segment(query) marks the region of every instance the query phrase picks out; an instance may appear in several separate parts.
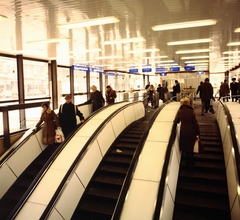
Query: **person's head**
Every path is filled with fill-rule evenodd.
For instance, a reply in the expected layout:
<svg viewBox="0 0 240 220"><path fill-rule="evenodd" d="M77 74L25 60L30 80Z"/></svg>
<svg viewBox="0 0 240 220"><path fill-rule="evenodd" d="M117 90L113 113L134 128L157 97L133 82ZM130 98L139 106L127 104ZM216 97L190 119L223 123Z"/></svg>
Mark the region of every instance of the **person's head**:
<svg viewBox="0 0 240 220"><path fill-rule="evenodd" d="M45 103L42 103L41 108L42 106L43 111L45 111L49 108L49 104L47 102L43 102Z"/></svg>
<svg viewBox="0 0 240 220"><path fill-rule="evenodd" d="M201 86L203 83L203 81L201 81L200 84Z"/></svg>
<svg viewBox="0 0 240 220"><path fill-rule="evenodd" d="M66 95L65 98L66 103L70 103L71 101L71 95Z"/></svg>
<svg viewBox="0 0 240 220"><path fill-rule="evenodd" d="M227 80L225 78L224 83L227 83Z"/></svg>
<svg viewBox="0 0 240 220"><path fill-rule="evenodd" d="M90 88L94 93L97 89L98 88L94 85L93 84Z"/></svg>
<svg viewBox="0 0 240 220"><path fill-rule="evenodd" d="M204 82L205 80L205 82L209 82L209 78L205 78Z"/></svg>
<svg viewBox="0 0 240 220"><path fill-rule="evenodd" d="M107 91L110 91L111 90L111 86L108 85L106 88Z"/></svg>
<svg viewBox="0 0 240 220"><path fill-rule="evenodd" d="M232 78L232 81L235 82L236 80L236 78Z"/></svg>
<svg viewBox="0 0 240 220"><path fill-rule="evenodd" d="M158 84L158 87L161 87L161 84Z"/></svg>
<svg viewBox="0 0 240 220"><path fill-rule="evenodd" d="M190 105L190 99L187 97L185 97L181 99L180 102L181 105Z"/></svg>
<svg viewBox="0 0 240 220"><path fill-rule="evenodd" d="M175 84L178 84L178 80L175 80Z"/></svg>

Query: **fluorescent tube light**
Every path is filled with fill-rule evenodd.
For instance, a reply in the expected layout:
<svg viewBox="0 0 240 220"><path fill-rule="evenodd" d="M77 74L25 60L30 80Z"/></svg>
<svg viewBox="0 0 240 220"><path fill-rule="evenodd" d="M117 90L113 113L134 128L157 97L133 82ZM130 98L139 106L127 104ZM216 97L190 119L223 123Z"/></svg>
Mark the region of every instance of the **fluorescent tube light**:
<svg viewBox="0 0 240 220"><path fill-rule="evenodd" d="M240 42L230 42L232 43L228 43L227 46L239 46L240 44Z"/></svg>
<svg viewBox="0 0 240 220"><path fill-rule="evenodd" d="M46 39L42 40L30 41L26 42L29 44L34 44L37 43L35 44L40 43L57 43L71 40L68 38L53 38L51 39Z"/></svg>
<svg viewBox="0 0 240 220"><path fill-rule="evenodd" d="M68 29L79 28L88 27L92 26L101 25L113 23L119 22L119 21L116 17L112 16L108 17L107 17L92 19L84 20L80 22L69 23L63 24L58 25L58 28L64 28Z"/></svg>
<svg viewBox="0 0 240 220"><path fill-rule="evenodd" d="M129 43L138 42L142 42L147 41L143 38L141 37L137 37L135 38L129 38L121 39L110 41L104 41L103 44L106 45L114 44L123 43Z"/></svg>
<svg viewBox="0 0 240 220"><path fill-rule="evenodd" d="M144 57L141 59L156 59L163 58L167 58L169 56L153 56L151 57Z"/></svg>
<svg viewBox="0 0 240 220"><path fill-rule="evenodd" d="M160 25L153 26L152 29L155 31L169 30L176 29L186 28L195 27L206 26L213 25L214 25L218 22L215 20L210 19L208 20L201 20L186 22L176 23Z"/></svg>
<svg viewBox="0 0 240 220"><path fill-rule="evenodd" d="M190 40L181 41L169 42L166 44L170 46L175 45L183 45L188 44L203 43L208 43L213 41L212 39L208 38L204 39L200 39Z"/></svg>
<svg viewBox="0 0 240 220"><path fill-rule="evenodd" d="M240 53L240 51L226 51L221 54L233 54Z"/></svg>
<svg viewBox="0 0 240 220"><path fill-rule="evenodd" d="M95 58L99 60L104 59L111 59L124 58L121 56L104 56L100 57Z"/></svg>
<svg viewBox="0 0 240 220"><path fill-rule="evenodd" d="M0 14L0 21L3 20L7 19L7 16Z"/></svg>
<svg viewBox="0 0 240 220"><path fill-rule="evenodd" d="M209 58L209 56L195 56L191 57L181 57L182 60L195 59Z"/></svg>
<svg viewBox="0 0 240 220"><path fill-rule="evenodd" d="M233 56L229 57L222 57L221 60L235 59L240 59L240 56Z"/></svg>
<svg viewBox="0 0 240 220"><path fill-rule="evenodd" d="M200 63L196 64L187 64L187 66L208 66L210 64L206 63Z"/></svg>
<svg viewBox="0 0 240 220"><path fill-rule="evenodd" d="M176 61L173 60L165 60L161 61L158 61L158 63L171 63Z"/></svg>
<svg viewBox="0 0 240 220"><path fill-rule="evenodd" d="M151 52L156 52L161 51L159 49L155 48L153 49L145 49L133 50L126 52L129 53L138 53Z"/></svg>
<svg viewBox="0 0 240 220"><path fill-rule="evenodd" d="M210 52L210 49L197 49L195 50L188 50L176 51L176 54L181 54L194 53L209 52Z"/></svg>
<svg viewBox="0 0 240 220"><path fill-rule="evenodd" d="M184 62L187 64L188 63L209 63L209 61L207 60L200 60L196 61L197 60L193 61L188 61Z"/></svg>
<svg viewBox="0 0 240 220"><path fill-rule="evenodd" d="M234 31L235 33L240 32L240 28L236 28Z"/></svg>

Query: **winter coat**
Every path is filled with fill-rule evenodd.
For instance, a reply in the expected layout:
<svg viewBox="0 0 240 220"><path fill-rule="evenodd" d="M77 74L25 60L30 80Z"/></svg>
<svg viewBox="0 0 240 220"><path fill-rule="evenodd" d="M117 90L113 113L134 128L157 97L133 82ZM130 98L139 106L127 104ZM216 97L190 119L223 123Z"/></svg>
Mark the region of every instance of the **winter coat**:
<svg viewBox="0 0 240 220"><path fill-rule="evenodd" d="M50 106L46 111L42 112L40 119L36 126L38 128L44 121L42 132L42 143L44 144L51 145L51 144L55 143L55 127L60 127L60 123L58 118L54 111L50 109Z"/></svg>
<svg viewBox="0 0 240 220"><path fill-rule="evenodd" d="M193 152L193 148L195 143L196 137L196 136L200 134L199 125L199 124L196 117L195 111L193 107L189 105L181 105L179 109L176 116L174 122L176 123L180 123L181 121L180 134L180 144L179 142L180 150L181 150L185 152Z"/></svg>
<svg viewBox="0 0 240 220"><path fill-rule="evenodd" d="M80 121L84 120L84 116L83 115L79 110L76 105L74 105L71 101L70 103L66 103L60 106L59 109L59 118L62 129L63 132L65 137L66 137L73 131L76 126L77 122L76 116L78 116L80 119Z"/></svg>
<svg viewBox="0 0 240 220"><path fill-rule="evenodd" d="M107 90L105 96L106 94L106 102L109 104L113 104L115 102L115 98L117 97L115 90L111 89L108 91Z"/></svg>
<svg viewBox="0 0 240 220"><path fill-rule="evenodd" d="M237 95L238 87L238 83L236 82L231 82L230 85L231 95Z"/></svg>
<svg viewBox="0 0 240 220"><path fill-rule="evenodd" d="M212 83L206 82L205 82L201 85L200 89L201 95L201 100L204 102L209 101L212 97L213 99L213 88L211 84Z"/></svg>
<svg viewBox="0 0 240 220"><path fill-rule="evenodd" d="M221 83L220 90L220 97L230 96L229 95L230 91L228 83L223 83L222 85Z"/></svg>
<svg viewBox="0 0 240 220"><path fill-rule="evenodd" d="M103 97L101 92L97 90L96 91L91 93L90 95L90 99L84 103L88 104L91 103L92 103L92 112L93 112L104 106L105 101Z"/></svg>

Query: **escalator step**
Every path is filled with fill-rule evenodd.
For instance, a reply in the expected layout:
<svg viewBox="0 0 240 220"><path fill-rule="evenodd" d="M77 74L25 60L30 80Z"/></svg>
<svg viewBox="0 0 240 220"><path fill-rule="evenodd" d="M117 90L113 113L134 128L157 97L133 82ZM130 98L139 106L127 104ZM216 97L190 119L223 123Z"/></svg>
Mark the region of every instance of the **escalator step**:
<svg viewBox="0 0 240 220"><path fill-rule="evenodd" d="M117 200L120 192L121 188L120 186L114 186L110 187L105 185L99 184L92 184L91 186L86 189L86 194L98 197L104 197L113 199Z"/></svg>
<svg viewBox="0 0 240 220"><path fill-rule="evenodd" d="M125 177L125 175L112 175L101 173L97 173L97 174L93 179L94 182L97 182L112 185L110 184L115 185L122 185Z"/></svg>
<svg viewBox="0 0 240 220"><path fill-rule="evenodd" d="M117 148L115 149L114 147L113 150L112 148L110 152L111 154L124 155L133 155L135 151L135 149L127 148L129 149L125 148Z"/></svg>
<svg viewBox="0 0 240 220"><path fill-rule="evenodd" d="M127 142L128 143L134 143L138 144L139 142L139 138L128 138L124 136L124 138L122 138L118 141L125 143Z"/></svg>
<svg viewBox="0 0 240 220"><path fill-rule="evenodd" d="M120 142L114 145L116 146L113 147L118 148L131 148L136 149L137 145L137 144L130 143Z"/></svg>
<svg viewBox="0 0 240 220"><path fill-rule="evenodd" d="M126 174L129 168L128 164L124 165L123 163L121 166L116 165L118 164L108 163L107 162L103 164L99 167L99 170L107 172L115 173L119 173Z"/></svg>
<svg viewBox="0 0 240 220"><path fill-rule="evenodd" d="M132 159L132 155L128 156L130 155L115 155L109 154L111 155L107 155L106 160L107 162L120 163L127 164L125 163L129 164L130 164L130 163Z"/></svg>

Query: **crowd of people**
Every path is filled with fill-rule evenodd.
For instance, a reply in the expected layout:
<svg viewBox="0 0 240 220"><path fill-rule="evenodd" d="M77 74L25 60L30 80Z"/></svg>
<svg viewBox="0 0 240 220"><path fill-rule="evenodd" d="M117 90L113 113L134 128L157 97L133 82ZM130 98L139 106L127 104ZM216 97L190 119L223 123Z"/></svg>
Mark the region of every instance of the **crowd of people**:
<svg viewBox="0 0 240 220"><path fill-rule="evenodd" d="M34 129L36 132L43 122L42 143L50 146L56 143L55 137L57 129L61 130L65 138L76 128L77 122L77 117L79 117L81 123L83 123L85 119L83 115L79 110L76 105L72 103L72 99L71 95L66 95L64 104L60 105L58 115L51 109L49 103L44 103L41 105L42 109L41 115L39 120ZM92 113L99 109L105 105L105 100L102 94L94 84L91 88L92 93L91 91L90 98L84 103L88 104L92 103ZM112 87L107 85L105 95L107 105L113 104L117 96L116 91L111 88Z"/></svg>

